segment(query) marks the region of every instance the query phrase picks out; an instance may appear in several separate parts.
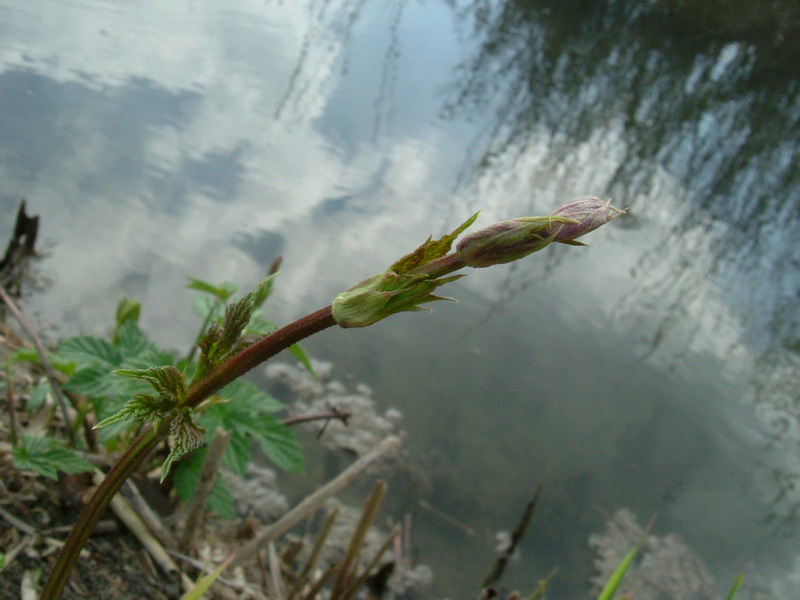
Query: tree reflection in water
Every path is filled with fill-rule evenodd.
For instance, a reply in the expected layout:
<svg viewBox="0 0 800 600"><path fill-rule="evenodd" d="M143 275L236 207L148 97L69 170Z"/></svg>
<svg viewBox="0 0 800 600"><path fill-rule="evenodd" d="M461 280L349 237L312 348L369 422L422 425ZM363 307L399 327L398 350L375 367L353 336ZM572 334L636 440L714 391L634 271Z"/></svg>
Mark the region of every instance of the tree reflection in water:
<svg viewBox="0 0 800 600"><path fill-rule="evenodd" d="M618 224L652 236L633 269L634 287L616 307L619 327L637 336L643 358L669 365L710 348L727 362L731 373L750 373L754 399L762 416L774 425L779 445L796 440L800 418L797 391L800 387L800 243L800 151L798 85L800 74L800 8L794 2L665 0L643 3L608 0L565 3L554 0L443 0L458 17L464 37L475 40L475 52L456 69L442 113L443 120L471 118L479 123L458 183L484 192L511 180L524 181L516 189L537 190L537 198L562 198L573 190L612 197L631 207L632 218ZM310 3L308 30L297 67L276 116L314 113L321 89L347 67L347 46L366 0L319 0ZM406 1L394 1L376 103L373 139L385 128L397 70L398 36ZM800 518L800 503L795 490L800 467L789 457L785 468L775 471L774 517L782 521ZM540 280L541 274L511 266L503 293L493 308ZM480 205L492 212L493 194L480 193ZM545 268L553 268L563 255L553 251ZM530 206L532 214L551 206Z"/></svg>
<svg viewBox="0 0 800 600"><path fill-rule="evenodd" d="M797 391L800 387L800 243L800 145L798 89L800 8L796 3L739 1L729 3L664 0L645 4L611 0L566 4L555 1L452 2L465 27L481 39L478 52L462 64L445 116L495 115L471 147L478 149L461 176L479 187L522 170L534 189L562 186L571 179L584 182L593 193L616 197L632 208L631 227L654 221L661 231L634 268L636 288L616 311L639 337L645 358L673 361L700 344L700 334L733 328L739 333L727 339L722 352L734 371L744 362L750 370L760 413L794 440L800 416ZM776 513L797 518L800 506L789 492L797 478L793 467L775 475L782 488L776 499ZM514 272L508 295L528 286Z"/></svg>

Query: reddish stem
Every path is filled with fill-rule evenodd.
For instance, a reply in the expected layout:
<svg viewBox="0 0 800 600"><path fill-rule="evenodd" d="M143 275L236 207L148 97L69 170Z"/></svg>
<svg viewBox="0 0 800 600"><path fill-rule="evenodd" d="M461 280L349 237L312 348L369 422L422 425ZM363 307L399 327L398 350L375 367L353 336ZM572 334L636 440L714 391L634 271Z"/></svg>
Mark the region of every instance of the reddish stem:
<svg viewBox="0 0 800 600"><path fill-rule="evenodd" d="M335 324L330 305L296 321L266 336L223 363L213 369L199 381L191 386L184 401L184 405L194 408L211 395L266 360L283 350L305 338Z"/></svg>

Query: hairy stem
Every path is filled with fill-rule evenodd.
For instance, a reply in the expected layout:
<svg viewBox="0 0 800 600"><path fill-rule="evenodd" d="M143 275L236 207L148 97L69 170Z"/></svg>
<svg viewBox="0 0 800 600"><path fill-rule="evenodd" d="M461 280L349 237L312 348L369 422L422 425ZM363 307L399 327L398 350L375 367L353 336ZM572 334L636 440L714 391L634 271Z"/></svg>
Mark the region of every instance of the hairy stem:
<svg viewBox="0 0 800 600"><path fill-rule="evenodd" d="M248 347L228 360L214 368L197 382L191 386L184 401L184 405L194 408L211 395L266 360L297 342L326 328L336 324L332 314L331 307L327 306L271 333Z"/></svg>
<svg viewBox="0 0 800 600"><path fill-rule="evenodd" d="M90 499L73 528L44 587L40 600L58 600L79 555L96 523L100 519L111 500L126 480L143 462L147 456L168 433L168 428L164 426L158 429L147 427L117 461ZM209 396L256 366L306 337L335 324L330 305L304 317L264 337L216 368L190 387L184 405L194 408Z"/></svg>
<svg viewBox="0 0 800 600"><path fill-rule="evenodd" d="M55 600L59 598L73 568L93 528L105 511L112 498L128 477L132 474L147 455L158 443L166 432L158 432L151 427L147 427L114 465L92 496L75 524L60 553L58 559L40 596L41 600Z"/></svg>

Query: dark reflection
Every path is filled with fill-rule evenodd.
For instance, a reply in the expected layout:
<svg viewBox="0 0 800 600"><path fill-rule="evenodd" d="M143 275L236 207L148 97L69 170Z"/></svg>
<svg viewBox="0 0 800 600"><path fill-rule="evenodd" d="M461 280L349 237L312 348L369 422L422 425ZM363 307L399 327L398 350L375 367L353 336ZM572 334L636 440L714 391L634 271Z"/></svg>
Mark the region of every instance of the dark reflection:
<svg viewBox="0 0 800 600"><path fill-rule="evenodd" d="M347 58L341 50L347 47L351 38L353 29L357 23L367 0L311 0L307 5L307 26L297 61L291 75L285 92L274 112L275 119L284 117L287 110L291 110L295 114L304 114L316 98L316 94L330 84L331 80L347 70Z"/></svg>
<svg viewBox="0 0 800 600"><path fill-rule="evenodd" d="M684 357L703 332L739 328L745 333L727 340L727 360L751 356L758 404L777 421L792 422L785 430L795 432L800 411L796 393L787 397L786 382L800 380L797 353L800 342L800 160L800 104L798 100L800 7L795 2L726 2L663 0L646 4L610 0L575 3L511 1L450 3L480 42L474 56L463 62L444 116L492 118L476 139L461 178L464 183L489 180L505 169L529 169L535 183L590 169L601 188L590 192L615 198L632 208L632 217L619 225L638 228L649 222L659 224L656 236L634 270L636 289L624 300L617 313L639 338L643 356L657 355L671 362ZM497 305L533 283L511 274ZM534 166L519 161L545 140L546 153ZM776 500L776 507L788 505L788 492ZM593 163L611 160L613 168L597 167ZM791 516L799 509L778 510ZM547 260L559 260L558 251Z"/></svg>

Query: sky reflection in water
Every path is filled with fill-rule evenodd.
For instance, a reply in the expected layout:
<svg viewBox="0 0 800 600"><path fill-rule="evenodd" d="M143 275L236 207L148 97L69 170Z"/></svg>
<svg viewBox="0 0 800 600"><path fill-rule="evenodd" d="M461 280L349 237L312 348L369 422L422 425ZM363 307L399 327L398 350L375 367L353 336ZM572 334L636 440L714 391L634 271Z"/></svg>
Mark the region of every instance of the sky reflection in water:
<svg viewBox="0 0 800 600"><path fill-rule="evenodd" d="M575 12L553 3L259 2L173 4L47 1L0 2L0 208L10 216L20 195L28 198L55 250L43 267L55 282L33 305L65 331L102 331L123 292L143 300L143 323L161 342L176 348L187 345L197 324L187 310L186 276L253 285L278 252L285 256L272 316L284 321L327 304L338 291L386 266L431 234L440 235L480 208L479 227L507 217L544 213L578 194L610 195L632 215L591 235L591 249L550 248L522 263L474 273L446 291L462 303L436 306L433 315L403 315L365 331L328 333L308 344L315 354L376 388L377 398L406 412L411 452L426 472L424 498L483 532L509 528L539 480L546 478L547 490L520 562L509 571L509 583L529 587L556 565L562 568L553 590L564 597L581 593L591 569L586 540L618 506L631 506L643 520L657 513L657 532L676 531L703 556L723 586L740 570L780 582L795 558L790 551L800 497L786 492L796 471L798 227L796 78L784 64L763 64L764 47L728 36L700 39L676 21L658 28L658 16L613 1ZM489 569L490 547L419 512L417 529L422 561L437 566L438 594L471 594L465 574ZM11 217L0 222L5 237Z"/></svg>

